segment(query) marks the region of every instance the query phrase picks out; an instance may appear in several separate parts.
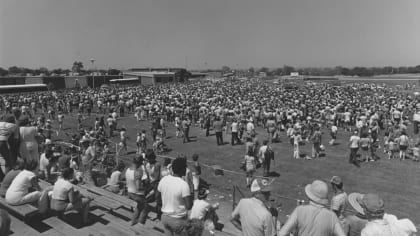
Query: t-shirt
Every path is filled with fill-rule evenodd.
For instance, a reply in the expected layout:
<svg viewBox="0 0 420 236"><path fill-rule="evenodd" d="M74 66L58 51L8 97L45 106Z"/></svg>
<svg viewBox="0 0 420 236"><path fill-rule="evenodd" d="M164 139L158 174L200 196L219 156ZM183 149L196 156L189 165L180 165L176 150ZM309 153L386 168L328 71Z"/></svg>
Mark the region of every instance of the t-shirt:
<svg viewBox="0 0 420 236"><path fill-rule="evenodd" d="M32 178L36 178L36 176L33 172L26 170L22 170L15 178L12 182L7 191L6 194L5 198L7 203L12 204L18 202L19 200L29 192L29 188L33 186L31 182Z"/></svg>
<svg viewBox="0 0 420 236"><path fill-rule="evenodd" d="M190 219L196 219L203 220L206 215L206 214L211 206L207 201L203 200L196 199L193 204L190 215Z"/></svg>
<svg viewBox="0 0 420 236"><path fill-rule="evenodd" d="M247 155L246 154L244 159L245 163L246 169L248 171L255 170L255 157Z"/></svg>
<svg viewBox="0 0 420 236"><path fill-rule="evenodd" d="M178 218L186 217L187 213L187 209L185 207L183 198L190 196L190 190L189 186L186 181L179 177L177 177L170 175L166 175L168 176L163 177L159 183L158 187L158 191L161 192L162 198L162 213L171 217Z"/></svg>
<svg viewBox="0 0 420 236"><path fill-rule="evenodd" d="M109 185L114 186L118 186L120 180L121 172L117 170L113 172L112 173L109 180Z"/></svg>
<svg viewBox="0 0 420 236"><path fill-rule="evenodd" d="M236 207L232 213L232 218L238 218L241 223L243 236L272 236L276 235L275 225L271 213L267 209L265 205L259 199L253 198L245 198L241 199Z"/></svg>
<svg viewBox="0 0 420 236"><path fill-rule="evenodd" d="M297 227L298 235L303 236L309 235L314 236L318 236L335 235L334 232L336 225L340 225L338 219L335 213L331 211L324 207L314 204L307 205L298 206L289 217L288 221L285 225L280 231L280 236L283 231L290 230L290 226L294 228Z"/></svg>
<svg viewBox="0 0 420 236"><path fill-rule="evenodd" d="M57 200L61 200L65 201L69 200L68 195L68 194L73 187L73 186L69 181L62 178L57 178L59 179L55 182L52 194L52 198Z"/></svg>
<svg viewBox="0 0 420 236"><path fill-rule="evenodd" d="M238 133L239 126L240 125L236 122L233 122L231 125L232 132L236 133L237 131Z"/></svg>
<svg viewBox="0 0 420 236"><path fill-rule="evenodd" d="M338 211L339 215L338 217L341 219L345 218L344 217L343 214L345 210L346 206L347 198L347 194L344 192L343 192L332 197L331 202L331 210Z"/></svg>
<svg viewBox="0 0 420 236"><path fill-rule="evenodd" d="M352 137L351 135L350 142L350 148L357 148L359 147L360 137L355 135L353 135Z"/></svg>

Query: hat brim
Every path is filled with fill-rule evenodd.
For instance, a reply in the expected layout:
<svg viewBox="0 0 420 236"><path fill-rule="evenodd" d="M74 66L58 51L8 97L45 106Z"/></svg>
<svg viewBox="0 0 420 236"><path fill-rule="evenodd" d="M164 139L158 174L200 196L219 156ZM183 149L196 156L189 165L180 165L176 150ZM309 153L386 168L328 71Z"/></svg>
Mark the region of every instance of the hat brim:
<svg viewBox="0 0 420 236"><path fill-rule="evenodd" d="M307 184L305 188L305 192L308 198L312 201L319 204L326 205L328 204L328 199L322 199L314 195L311 190L311 184Z"/></svg>
<svg viewBox="0 0 420 236"><path fill-rule="evenodd" d="M358 199L362 199L364 195L359 193L351 193L350 195L349 193L348 200L349 204L351 205L354 210L363 215L365 214L363 208L359 202Z"/></svg>

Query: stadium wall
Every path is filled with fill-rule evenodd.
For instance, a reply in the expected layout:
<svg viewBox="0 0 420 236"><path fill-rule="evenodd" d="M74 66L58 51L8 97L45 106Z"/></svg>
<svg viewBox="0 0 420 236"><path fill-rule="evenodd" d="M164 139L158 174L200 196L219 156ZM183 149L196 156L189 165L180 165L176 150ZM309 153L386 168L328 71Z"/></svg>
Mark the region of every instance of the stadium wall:
<svg viewBox="0 0 420 236"><path fill-rule="evenodd" d="M76 80L80 87L88 87L87 80L86 76L66 76L65 79L65 87L68 88L75 88L76 86Z"/></svg>

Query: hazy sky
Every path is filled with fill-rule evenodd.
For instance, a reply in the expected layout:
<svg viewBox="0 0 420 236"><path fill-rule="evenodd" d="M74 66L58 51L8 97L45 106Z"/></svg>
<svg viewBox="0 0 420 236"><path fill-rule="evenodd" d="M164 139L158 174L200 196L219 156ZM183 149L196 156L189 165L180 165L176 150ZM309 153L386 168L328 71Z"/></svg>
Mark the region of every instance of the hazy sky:
<svg viewBox="0 0 420 236"><path fill-rule="evenodd" d="M13 65L35 68L43 66L51 69L59 67L70 68L74 60L80 60L89 68L89 58L96 58L95 66L99 68L123 68L157 66L184 66L187 56L189 69L217 68L223 65L242 68L266 66L271 67L280 67L286 64L294 66L385 66L416 65L420 64L420 0L212 0L0 0L0 67L9 67Z"/></svg>

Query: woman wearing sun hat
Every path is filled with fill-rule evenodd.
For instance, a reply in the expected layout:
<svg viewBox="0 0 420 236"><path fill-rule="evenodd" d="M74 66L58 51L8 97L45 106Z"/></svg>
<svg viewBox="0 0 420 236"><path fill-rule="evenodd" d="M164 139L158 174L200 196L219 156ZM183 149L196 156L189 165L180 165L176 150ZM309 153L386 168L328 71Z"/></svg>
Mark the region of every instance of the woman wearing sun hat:
<svg viewBox="0 0 420 236"><path fill-rule="evenodd" d="M328 186L324 181L316 180L309 184L305 188L305 192L309 200L309 205L301 205L296 208L295 209L277 236L288 236L295 228L297 235L302 236L310 235L313 236L323 236L330 235L343 236L345 235L336 214L329 209L328 200Z"/></svg>
<svg viewBox="0 0 420 236"><path fill-rule="evenodd" d="M362 199L364 195L359 193L351 193L348 197L348 205L350 205L353 209L355 213L353 214L348 214L345 218L344 224L343 225L343 229L347 236L360 236L362 229L364 228L368 221L361 206ZM350 209L348 207L347 212L350 212Z"/></svg>
<svg viewBox="0 0 420 236"><path fill-rule="evenodd" d="M417 231L413 223L408 219L398 220L396 216L389 214L385 214L385 205L383 199L376 194L368 193L357 198L356 204L359 204L363 211L368 221L369 221L366 225L362 230L360 235L363 236L413 236Z"/></svg>

